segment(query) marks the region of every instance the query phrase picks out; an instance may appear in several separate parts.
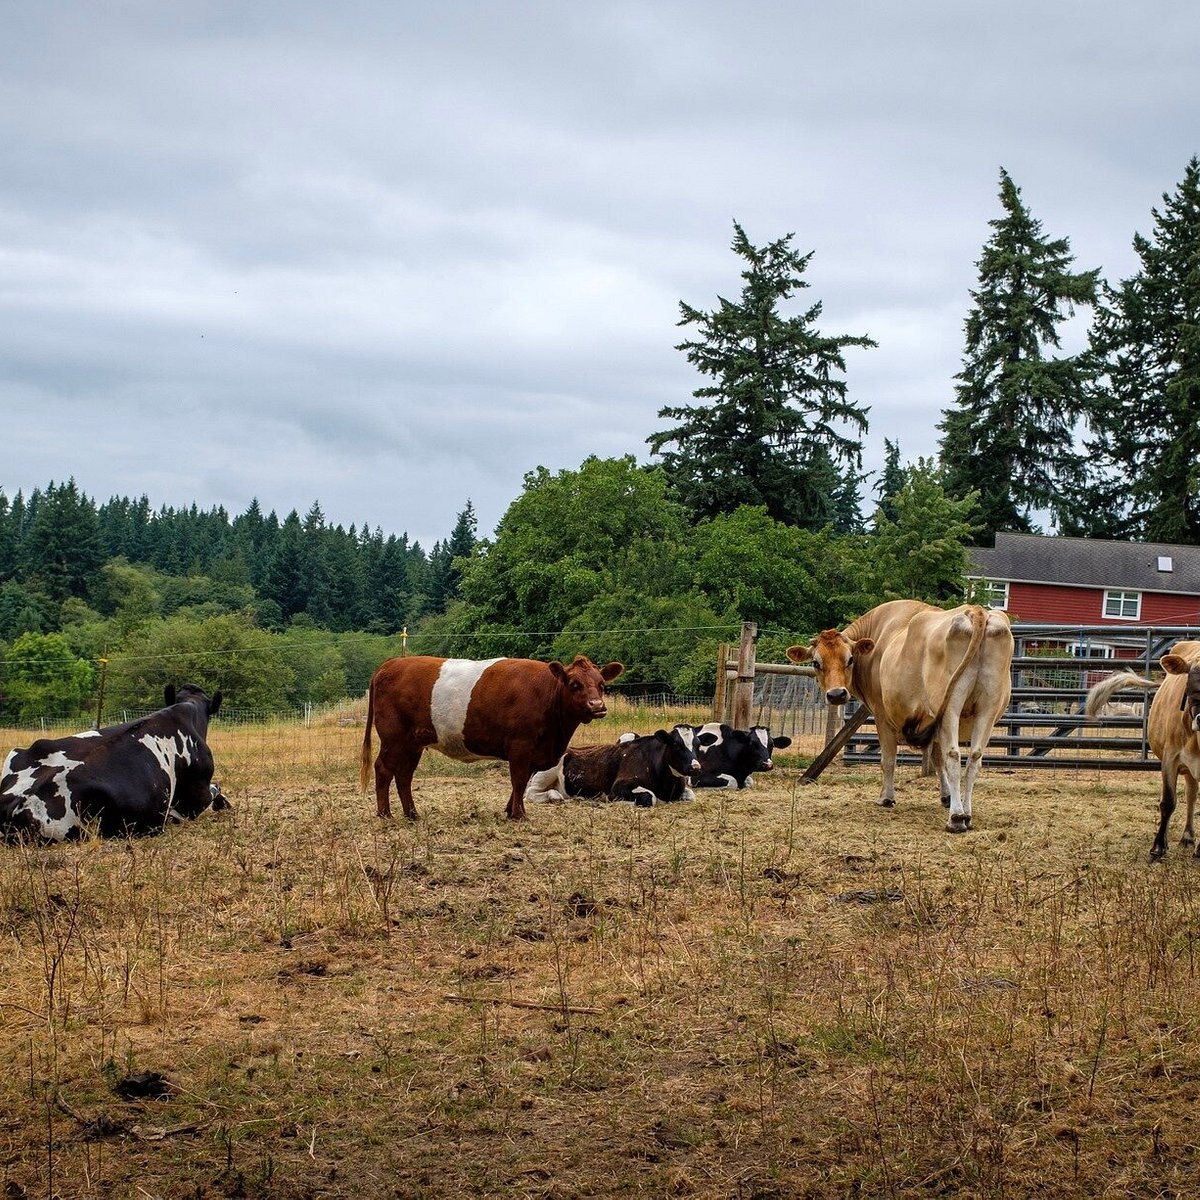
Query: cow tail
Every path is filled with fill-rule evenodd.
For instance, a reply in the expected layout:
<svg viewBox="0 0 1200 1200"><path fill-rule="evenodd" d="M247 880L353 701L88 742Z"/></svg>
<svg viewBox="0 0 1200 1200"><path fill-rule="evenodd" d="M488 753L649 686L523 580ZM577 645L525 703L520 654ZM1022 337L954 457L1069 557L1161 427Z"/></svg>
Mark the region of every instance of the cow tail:
<svg viewBox="0 0 1200 1200"><path fill-rule="evenodd" d="M1084 713L1090 718L1096 718L1115 693L1127 687L1135 686L1154 691L1159 686L1152 681L1128 671L1110 675L1092 687L1087 694Z"/></svg>
<svg viewBox="0 0 1200 1200"><path fill-rule="evenodd" d="M372 761L373 696L374 692L374 678L368 686L367 709L363 742L360 761L360 792L366 792L369 786Z"/></svg>
<svg viewBox="0 0 1200 1200"><path fill-rule="evenodd" d="M984 639L988 613L980 606L971 606L972 632L970 641L963 657L951 676L937 711L931 718L915 719L906 722L902 730L906 743L914 748L924 749L930 745L941 723L954 690L965 671L975 658Z"/></svg>

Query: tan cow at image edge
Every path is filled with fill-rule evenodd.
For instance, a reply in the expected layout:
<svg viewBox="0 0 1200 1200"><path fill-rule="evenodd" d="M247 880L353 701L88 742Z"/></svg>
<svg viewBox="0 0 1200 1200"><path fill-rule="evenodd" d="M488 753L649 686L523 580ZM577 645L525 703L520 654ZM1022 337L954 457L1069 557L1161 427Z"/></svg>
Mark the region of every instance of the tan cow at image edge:
<svg viewBox="0 0 1200 1200"><path fill-rule="evenodd" d="M508 761L512 791L505 814L512 819L525 818L523 796L532 773L556 765L579 725L606 716L605 686L623 672L623 664L613 661L600 668L582 655L569 664L522 659L471 660L416 656L388 659L376 671L369 686L367 716L360 765L360 786L366 791L370 776L372 728L379 732L380 750L373 764L378 816L391 816L389 789L394 779L405 817L416 819L411 780L425 748L432 747L458 762L488 758Z"/></svg>
<svg viewBox="0 0 1200 1200"><path fill-rule="evenodd" d="M1148 716L1148 739L1152 753L1160 760L1162 788L1157 832L1150 852L1150 861L1157 861L1166 854L1168 824L1176 806L1176 796L1179 778L1183 777L1186 808L1186 821L1181 844L1188 847L1195 843L1193 823L1200 775L1200 642L1180 641L1159 662L1167 676L1160 685L1130 672L1121 672L1101 680L1088 693L1084 711L1094 719L1113 695L1124 688L1133 686L1155 691Z"/></svg>
<svg viewBox="0 0 1200 1200"><path fill-rule="evenodd" d="M809 646L790 646L787 656L796 663L810 661L829 704L841 705L852 695L868 707L875 718L880 746L883 781L879 804L894 805L894 778L898 745L902 742L925 753L927 766L939 776L941 803L950 810L946 830L961 833L971 828L974 786L995 724L1007 707L1011 691L1010 673L1014 642L1006 614L974 604L946 610L915 600L897 600L878 605L840 631L831 628L817 635ZM970 742L964 773L960 744Z"/></svg>

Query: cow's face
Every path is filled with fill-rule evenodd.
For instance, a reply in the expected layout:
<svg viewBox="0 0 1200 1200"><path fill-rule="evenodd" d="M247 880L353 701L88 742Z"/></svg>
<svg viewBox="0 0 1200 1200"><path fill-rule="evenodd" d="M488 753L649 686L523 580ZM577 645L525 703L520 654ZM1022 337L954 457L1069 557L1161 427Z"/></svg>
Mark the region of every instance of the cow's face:
<svg viewBox="0 0 1200 1200"><path fill-rule="evenodd" d="M699 773L700 765L696 758L694 749L695 731L691 725L675 725L671 731L659 730L653 736L667 747L666 763L670 771L677 777L686 778Z"/></svg>
<svg viewBox="0 0 1200 1200"><path fill-rule="evenodd" d="M874 640L867 638L861 638L852 643L836 629L828 629L817 635L810 646L798 645L787 648L788 659L797 663L812 662L818 685L824 692L828 704L839 705L846 703L853 691L853 672L856 658L868 654L874 647Z"/></svg>
<svg viewBox="0 0 1200 1200"><path fill-rule="evenodd" d="M755 726L748 731L752 765L752 772L769 771L773 769L772 751L777 748L782 749L791 745L791 738L782 735L773 739L767 727Z"/></svg>
<svg viewBox="0 0 1200 1200"><path fill-rule="evenodd" d="M1180 707L1191 730L1200 733L1200 665L1196 665L1180 655L1172 653L1164 656L1160 659L1160 664L1168 674L1186 675L1184 691Z"/></svg>
<svg viewBox="0 0 1200 1200"><path fill-rule="evenodd" d="M584 656L580 655L568 666L555 662L548 663L549 668L561 684L567 714L582 723L605 717L607 712L605 697L607 684L619 676L624 668L620 662L611 662L602 667L598 667Z"/></svg>

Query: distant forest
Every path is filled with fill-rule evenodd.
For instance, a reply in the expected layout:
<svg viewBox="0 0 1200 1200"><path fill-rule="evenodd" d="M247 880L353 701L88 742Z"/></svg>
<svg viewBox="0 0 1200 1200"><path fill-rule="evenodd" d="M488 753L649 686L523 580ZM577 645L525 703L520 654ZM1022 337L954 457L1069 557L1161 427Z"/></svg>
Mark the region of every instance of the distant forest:
<svg viewBox="0 0 1200 1200"><path fill-rule="evenodd" d="M87 708L100 683L100 668L111 660L114 669L105 682L112 705L152 704L165 683L189 678L230 689L241 707L277 708L362 693L377 662L403 648L402 630L428 616L440 613L456 593L459 574L453 559L470 554L475 544L475 517L469 500L451 535L427 551L406 536L328 524L317 502L304 515L264 513L257 500L233 519L224 509L152 507L148 498L114 497L99 505L71 480L11 496L0 490L0 720L74 714Z"/></svg>
<svg viewBox="0 0 1200 1200"><path fill-rule="evenodd" d="M301 518L294 509L281 521L273 511L264 515L256 498L241 515L231 518L224 508L152 508L148 498L115 497L98 506L71 481L9 498L0 491L0 639L58 628L61 605L74 599L110 616L121 601L118 562L148 569L144 577L160 591L160 616L186 608L194 614L252 609L261 628L281 630L301 613L326 630L393 633L429 614L443 611L456 586L453 557L471 553L476 522L469 501L452 535L426 552L405 535L327 524L318 502Z"/></svg>

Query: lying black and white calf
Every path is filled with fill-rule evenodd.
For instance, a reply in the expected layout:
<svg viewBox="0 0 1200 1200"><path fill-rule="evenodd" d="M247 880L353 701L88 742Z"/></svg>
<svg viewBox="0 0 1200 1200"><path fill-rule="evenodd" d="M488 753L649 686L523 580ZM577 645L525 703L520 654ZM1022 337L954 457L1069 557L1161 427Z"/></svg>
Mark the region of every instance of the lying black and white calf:
<svg viewBox="0 0 1200 1200"><path fill-rule="evenodd" d="M166 823L196 816L208 807L227 808L228 802L213 781L214 761L206 742L209 719L220 709L221 692L210 698L198 687L189 684L165 689L165 707L135 721L60 738L40 739L28 748L10 751L0 774L0 833L10 837L24 834L55 841L80 837L93 822L101 834L158 833Z"/></svg>
<svg viewBox="0 0 1200 1200"><path fill-rule="evenodd" d="M753 773L773 770L772 752L791 746L791 738L783 735L773 738L765 726L754 726L747 730L738 730L725 723L712 722L696 728L695 744L700 767L699 772L693 776L692 786L704 788L745 788L753 786Z"/></svg>
<svg viewBox="0 0 1200 1200"><path fill-rule="evenodd" d="M639 806L647 806L686 798L688 776L700 768L693 750L694 730L690 725L677 725L671 731L661 730L646 736L632 735L612 745L569 748L556 766L533 776L524 795L528 802L558 801L568 797L590 799L628 800Z"/></svg>

